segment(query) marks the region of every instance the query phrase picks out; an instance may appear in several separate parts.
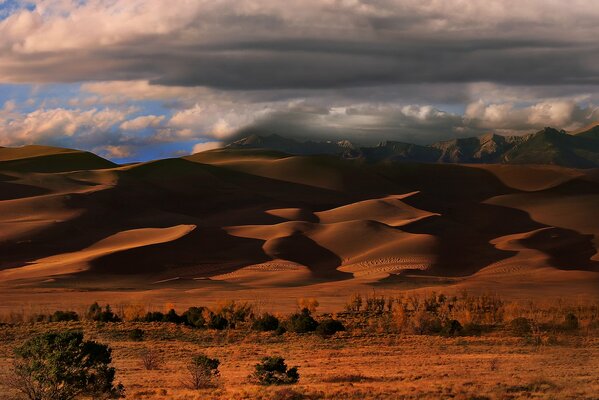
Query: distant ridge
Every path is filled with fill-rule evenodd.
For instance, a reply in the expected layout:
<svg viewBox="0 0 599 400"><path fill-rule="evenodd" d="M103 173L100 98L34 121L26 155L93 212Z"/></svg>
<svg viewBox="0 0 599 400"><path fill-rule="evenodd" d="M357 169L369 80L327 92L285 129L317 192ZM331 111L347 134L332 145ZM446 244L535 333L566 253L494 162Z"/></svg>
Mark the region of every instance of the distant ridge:
<svg viewBox="0 0 599 400"><path fill-rule="evenodd" d="M254 134L231 143L226 147L234 149L240 148L267 149L297 155L310 155L325 154L348 158L362 159L368 162L412 162L435 163L521 164L557 165L575 168L599 168L599 124L590 128L574 135L549 127L532 134L521 136L504 136L491 133L479 137L461 138L439 142L429 145L422 145L393 141L383 142L373 147L362 147L346 140L336 142L332 141L309 141L303 142L277 135L262 136Z"/></svg>

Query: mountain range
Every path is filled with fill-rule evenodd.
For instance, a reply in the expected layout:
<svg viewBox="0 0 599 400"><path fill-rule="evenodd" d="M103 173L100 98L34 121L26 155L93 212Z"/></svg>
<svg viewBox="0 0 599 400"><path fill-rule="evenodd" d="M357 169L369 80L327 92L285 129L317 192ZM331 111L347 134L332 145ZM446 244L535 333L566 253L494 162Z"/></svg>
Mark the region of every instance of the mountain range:
<svg viewBox="0 0 599 400"><path fill-rule="evenodd" d="M569 134L563 130L547 127L535 133L522 136L504 136L491 133L479 137L461 138L424 145L392 141L385 141L373 147L360 146L347 140L337 141L308 141L302 142L275 134L267 136L253 134L228 144L227 148L238 148L267 149L295 155L313 155L322 154L335 155L343 158L362 159L368 162L404 162L482 164L520 164L557 165L576 168L592 168L599 167L599 124L594 127L576 134Z"/></svg>

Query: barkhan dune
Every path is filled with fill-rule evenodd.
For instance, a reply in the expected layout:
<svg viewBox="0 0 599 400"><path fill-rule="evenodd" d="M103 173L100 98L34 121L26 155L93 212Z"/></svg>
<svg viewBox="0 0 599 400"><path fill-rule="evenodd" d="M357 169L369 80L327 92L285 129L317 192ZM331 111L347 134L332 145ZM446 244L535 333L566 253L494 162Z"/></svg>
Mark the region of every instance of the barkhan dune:
<svg viewBox="0 0 599 400"><path fill-rule="evenodd" d="M283 305L300 296L321 297L332 306L353 291L406 289L421 290L463 290L499 291L507 295L544 296L599 295L599 172L549 166L370 163L327 156L293 156L266 150L220 149L185 157L119 167L88 152L36 146L15 149L0 148L0 297L7 308L26 297L30 302L60 303L60 295L69 291L68 302L87 302L93 293L96 298L166 300L190 304L196 299L279 297Z"/></svg>

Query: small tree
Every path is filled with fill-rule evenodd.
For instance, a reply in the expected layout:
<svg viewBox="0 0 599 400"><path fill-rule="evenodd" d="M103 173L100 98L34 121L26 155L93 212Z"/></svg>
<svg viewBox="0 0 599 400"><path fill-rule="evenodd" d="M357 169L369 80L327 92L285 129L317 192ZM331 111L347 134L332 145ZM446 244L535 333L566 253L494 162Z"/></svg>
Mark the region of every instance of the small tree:
<svg viewBox="0 0 599 400"><path fill-rule="evenodd" d="M143 365L146 370L158 370L163 365L164 360L161 354L156 350L150 348L144 349L141 354L141 360Z"/></svg>
<svg viewBox="0 0 599 400"><path fill-rule="evenodd" d="M288 368L283 357L277 356L272 356L270 357L264 357L260 363L256 364L254 373L250 376L250 380L255 383L261 385L278 385L293 384L299 382L299 374L296 367Z"/></svg>
<svg viewBox="0 0 599 400"><path fill-rule="evenodd" d="M264 331L276 331L279 326L280 322L278 318L271 314L266 313L254 320L252 327L253 330Z"/></svg>
<svg viewBox="0 0 599 400"><path fill-rule="evenodd" d="M285 327L288 331L298 333L304 333L311 332L315 331L318 326L318 322L312 318L311 313L308 309L303 309L300 313L296 314L292 314L286 322L285 320Z"/></svg>
<svg viewBox="0 0 599 400"><path fill-rule="evenodd" d="M199 328L203 328L206 324L206 320L205 315L207 311L205 307L190 307L187 311L183 313L182 318L185 324L194 327Z"/></svg>
<svg viewBox="0 0 599 400"><path fill-rule="evenodd" d="M572 313L568 313L565 317L564 321L563 328L567 330L577 330L579 327L579 321L576 315Z"/></svg>
<svg viewBox="0 0 599 400"><path fill-rule="evenodd" d="M59 322L74 321L78 321L79 317L77 313L73 311L57 311L50 315L49 318L49 322Z"/></svg>
<svg viewBox="0 0 599 400"><path fill-rule="evenodd" d="M218 368L221 362L217 359L213 359L203 354L200 354L193 357L188 367L189 374L186 386L192 389L202 389L216 386L217 380L220 374Z"/></svg>
<svg viewBox="0 0 599 400"><path fill-rule="evenodd" d="M142 329L138 328L136 328L128 332L128 338L132 341L138 342L144 340L145 333Z"/></svg>
<svg viewBox="0 0 599 400"><path fill-rule="evenodd" d="M338 332L345 331L345 327L340 321L330 318L320 321L320 323L316 329L316 333L324 337L327 337L333 335Z"/></svg>
<svg viewBox="0 0 599 400"><path fill-rule="evenodd" d="M123 398L124 390L121 384L114 385L115 369L110 367L111 359L111 350L108 346L92 341L83 341L83 332L70 332L48 333L33 337L15 349L14 379L11 383L14 388L20 391L30 400L70 400L82 396L91 396L95 398Z"/></svg>
<svg viewBox="0 0 599 400"><path fill-rule="evenodd" d="M120 322L120 318L116 314L112 312L110 305L106 305L104 309L96 302L90 306L86 314L86 318L89 320L101 322Z"/></svg>

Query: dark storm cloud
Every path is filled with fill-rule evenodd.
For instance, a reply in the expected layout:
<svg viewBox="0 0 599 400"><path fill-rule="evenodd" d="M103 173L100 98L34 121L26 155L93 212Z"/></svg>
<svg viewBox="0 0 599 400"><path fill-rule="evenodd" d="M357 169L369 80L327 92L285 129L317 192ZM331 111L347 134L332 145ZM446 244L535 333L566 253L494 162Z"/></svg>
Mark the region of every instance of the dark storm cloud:
<svg viewBox="0 0 599 400"><path fill-rule="evenodd" d="M599 29L593 22L594 8L577 4L570 7L536 1L513 9L514 1L489 1L488 9L459 0L418 2L413 0L375 1L311 1L286 7L273 2L181 2L171 6L152 1L144 3L137 0L101 7L98 1L72 2L70 13L64 9L69 1L46 0L34 11L23 10L0 23L0 48L4 48L0 61L0 79L15 81L61 82L142 79L149 79L156 84L180 86L206 86L226 90L318 89L384 85L403 83L449 83L488 82L523 85L599 84L599 47L590 34L599 34ZM105 19L111 24L85 25L86 20L100 22Z"/></svg>

